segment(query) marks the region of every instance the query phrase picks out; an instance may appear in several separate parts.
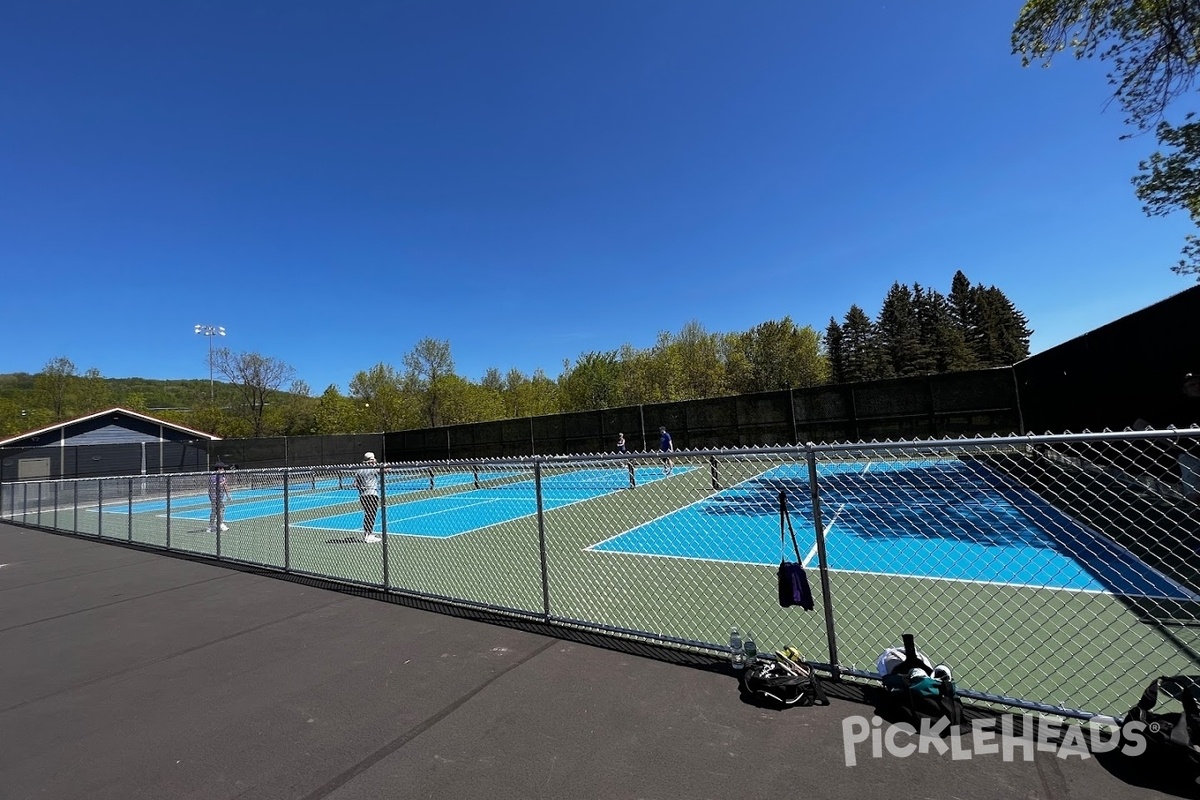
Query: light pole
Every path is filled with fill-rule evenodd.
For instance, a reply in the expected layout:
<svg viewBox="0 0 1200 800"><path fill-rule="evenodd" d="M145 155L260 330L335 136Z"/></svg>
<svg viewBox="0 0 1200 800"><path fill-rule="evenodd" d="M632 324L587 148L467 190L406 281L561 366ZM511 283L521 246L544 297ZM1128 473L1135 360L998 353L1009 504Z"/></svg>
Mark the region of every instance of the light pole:
<svg viewBox="0 0 1200 800"><path fill-rule="evenodd" d="M209 352L208 359L210 370L210 403L215 403L215 398L213 374L213 355L212 344L214 335L225 336L226 332L224 328L219 326L203 325L197 324L194 328L195 334L204 335L208 338L208 346Z"/></svg>

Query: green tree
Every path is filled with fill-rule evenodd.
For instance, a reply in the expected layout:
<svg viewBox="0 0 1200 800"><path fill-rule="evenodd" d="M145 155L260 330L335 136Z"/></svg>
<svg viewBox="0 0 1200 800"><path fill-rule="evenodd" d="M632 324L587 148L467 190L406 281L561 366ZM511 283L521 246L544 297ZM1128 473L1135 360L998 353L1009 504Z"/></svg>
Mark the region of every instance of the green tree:
<svg viewBox="0 0 1200 800"><path fill-rule="evenodd" d="M342 395L337 386L331 383L316 401L316 405L314 413L317 432L322 434L364 433L369 427L363 423L364 414L359 412L363 405L350 398Z"/></svg>
<svg viewBox="0 0 1200 800"><path fill-rule="evenodd" d="M563 412L611 408L619 404L620 388L619 384L621 367L616 351L603 353L591 352L580 356L572 367L567 361L559 381L559 397Z"/></svg>
<svg viewBox="0 0 1200 800"><path fill-rule="evenodd" d="M970 333L977 312L975 308L975 293L969 280L962 271L958 269L952 278L951 289L947 299L952 323L959 331L965 341L969 341Z"/></svg>
<svg viewBox="0 0 1200 800"><path fill-rule="evenodd" d="M67 357L56 357L47 362L43 369L35 378L34 385L45 406L49 411L54 422L61 421L67 418L77 374L75 364Z"/></svg>
<svg viewBox="0 0 1200 800"><path fill-rule="evenodd" d="M825 346L829 364L829 378L833 383L847 383L845 354L843 346L843 331L841 326L833 316L826 327L824 336Z"/></svg>
<svg viewBox="0 0 1200 800"><path fill-rule="evenodd" d="M728 357L735 366L730 370L730 387L737 393L763 392L816 385L828 379L829 365L821 350L820 335L809 326L798 328L788 315L781 320L764 322L730 340Z"/></svg>
<svg viewBox="0 0 1200 800"><path fill-rule="evenodd" d="M149 405L144 395L139 392L129 392L123 399L123 407L129 410L141 413L147 413L149 409Z"/></svg>
<svg viewBox="0 0 1200 800"><path fill-rule="evenodd" d="M533 411L533 415L541 415L557 413L561 410L558 395L558 388L556 382L548 377L541 368L536 368L529 382L529 398Z"/></svg>
<svg viewBox="0 0 1200 800"><path fill-rule="evenodd" d="M422 421L419 395L409 388L407 380L391 366L381 362L365 372L359 372L350 381L349 392L356 409L356 418L354 422L343 418L343 424L352 424L357 432L361 422L362 430L376 432L402 430L417 427Z"/></svg>
<svg viewBox="0 0 1200 800"><path fill-rule="evenodd" d="M1163 118L1172 102L1192 91L1200 61L1200 3L1183 0L1026 0L1012 31L1012 48L1026 67L1036 62L1048 67L1057 53L1071 51L1077 59L1097 58L1111 66L1108 79L1114 99L1126 114L1126 122L1138 131L1154 130L1166 153L1158 152L1142 163L1133 183L1148 215L1162 215L1177 210L1187 211L1194 223L1200 224L1200 194L1195 176L1200 167L1200 123L1187 121L1176 128ZM1172 269L1181 274L1195 273L1200 281L1200 239L1190 234L1186 239L1182 258Z"/></svg>
<svg viewBox="0 0 1200 800"><path fill-rule="evenodd" d="M504 407L503 398L487 388L456 375L451 375L440 378L443 425L452 425L487 421L502 418Z"/></svg>
<svg viewBox="0 0 1200 800"><path fill-rule="evenodd" d="M271 432L286 436L298 436L318 434L317 415L317 402L311 395L311 390L304 380L294 380L286 393L281 396L278 403L268 409L269 422L268 428Z"/></svg>
<svg viewBox="0 0 1200 800"><path fill-rule="evenodd" d="M992 287L975 287L976 316L971 344L977 362L984 367L1009 366L1029 356L1029 340L1032 332L1028 327L1026 318L1000 289Z"/></svg>
<svg viewBox="0 0 1200 800"><path fill-rule="evenodd" d="M531 415L532 402L526 389L530 382L530 378L518 369L512 367L505 376L502 394L504 400L507 419L519 418Z"/></svg>
<svg viewBox="0 0 1200 800"><path fill-rule="evenodd" d="M1157 127L1157 136L1164 150L1155 153L1139 164L1139 174L1133 178L1136 195L1143 204L1143 211L1149 216L1165 216L1180 210L1186 211L1195 225L1200 226L1200 122L1189 122L1176 127L1164 121ZM1180 274L1195 274L1200 283L1200 237L1189 233L1182 249L1182 258L1171 269Z"/></svg>
<svg viewBox="0 0 1200 800"><path fill-rule="evenodd" d="M627 343L619 349L619 358L622 366L621 375L621 388L619 405L625 406L638 405L659 402L656 387L655 373L656 367L654 359L649 351L640 350Z"/></svg>
<svg viewBox="0 0 1200 800"><path fill-rule="evenodd" d="M841 346L845 381L852 382L875 380L884 377L886 372L875 324L860 306L854 303L846 314L841 329Z"/></svg>
<svg viewBox="0 0 1200 800"><path fill-rule="evenodd" d="M99 370L95 368L89 368L78 382L78 392L80 403L80 412L84 414L107 410L117 405L112 387L108 381L103 378Z"/></svg>
<svg viewBox="0 0 1200 800"><path fill-rule="evenodd" d="M7 397L0 397L0 438L7 438L25 431L24 419L21 415L21 409L17 402Z"/></svg>
<svg viewBox="0 0 1200 800"><path fill-rule="evenodd" d="M884 300L877 321L879 343L886 374L902 376L922 373L924 369L923 363L926 358L926 345L922 337L922 331L915 302L913 288L895 281Z"/></svg>
<svg viewBox="0 0 1200 800"><path fill-rule="evenodd" d="M950 372L970 369L974 364L974 358L961 329L956 323L952 306L948 298L935 290L922 289L918 286L914 295L922 345L920 372L928 374Z"/></svg>
<svg viewBox="0 0 1200 800"><path fill-rule="evenodd" d="M679 399L696 399L719 396L727 392L725 363L722 357L722 337L714 333L709 333L699 321L691 320L682 327L678 336L667 346L671 354L670 363L679 364L677 390Z"/></svg>
<svg viewBox="0 0 1200 800"><path fill-rule="evenodd" d="M504 378L499 368L495 367L489 367L481 380L481 385L485 388L496 392L502 394L505 386Z"/></svg>
<svg viewBox="0 0 1200 800"><path fill-rule="evenodd" d="M430 427L439 427L442 423L442 405L444 401L444 394L451 385L442 379L454 375L454 365L449 342L426 337L420 340L410 352L403 357L408 387L420 395L425 420Z"/></svg>
<svg viewBox="0 0 1200 800"><path fill-rule="evenodd" d="M681 355L675 346L672 334L666 331L659 331L655 344L647 354L649 362L649 368L642 371L642 377L652 402L669 402L681 399L681 386L683 382L684 368Z"/></svg>

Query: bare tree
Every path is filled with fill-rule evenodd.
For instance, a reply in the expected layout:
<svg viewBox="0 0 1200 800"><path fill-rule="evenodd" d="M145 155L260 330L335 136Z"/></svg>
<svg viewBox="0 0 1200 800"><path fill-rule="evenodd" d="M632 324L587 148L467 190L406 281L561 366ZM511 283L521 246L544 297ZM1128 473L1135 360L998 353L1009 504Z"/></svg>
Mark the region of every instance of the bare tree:
<svg viewBox="0 0 1200 800"><path fill-rule="evenodd" d="M222 375L236 390L241 412L250 424L255 437L264 434L264 409L271 395L294 380L296 373L293 367L279 360L254 353L234 353L226 347L213 352L214 370Z"/></svg>

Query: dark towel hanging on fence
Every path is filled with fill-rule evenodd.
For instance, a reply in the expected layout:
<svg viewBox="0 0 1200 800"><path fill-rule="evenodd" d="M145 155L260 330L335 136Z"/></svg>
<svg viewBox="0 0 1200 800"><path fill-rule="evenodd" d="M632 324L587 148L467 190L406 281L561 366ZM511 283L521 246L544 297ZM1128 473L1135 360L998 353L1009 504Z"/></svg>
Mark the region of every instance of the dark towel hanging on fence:
<svg viewBox="0 0 1200 800"><path fill-rule="evenodd" d="M796 605L810 611L814 609L814 602L807 576L802 563L787 507L785 491L780 491L780 515L781 561L778 573L778 589L780 606L785 608ZM795 563L786 560L785 524L787 531L790 535L796 557Z"/></svg>

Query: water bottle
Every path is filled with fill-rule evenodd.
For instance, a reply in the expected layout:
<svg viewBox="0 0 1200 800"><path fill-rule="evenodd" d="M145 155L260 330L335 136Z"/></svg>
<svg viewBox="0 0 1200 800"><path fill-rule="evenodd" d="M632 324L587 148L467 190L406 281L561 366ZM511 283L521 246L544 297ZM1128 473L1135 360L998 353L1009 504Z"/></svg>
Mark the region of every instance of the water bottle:
<svg viewBox="0 0 1200 800"><path fill-rule="evenodd" d="M745 664L753 664L757 656L757 647L755 642L748 634L743 645L745 656Z"/></svg>
<svg viewBox="0 0 1200 800"><path fill-rule="evenodd" d="M735 627L731 628L730 637L731 661L732 667L736 670L740 670L744 668L746 661L746 655L740 633L738 629Z"/></svg>

